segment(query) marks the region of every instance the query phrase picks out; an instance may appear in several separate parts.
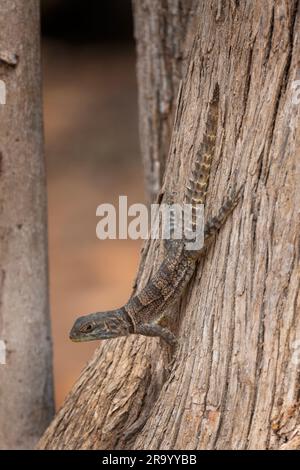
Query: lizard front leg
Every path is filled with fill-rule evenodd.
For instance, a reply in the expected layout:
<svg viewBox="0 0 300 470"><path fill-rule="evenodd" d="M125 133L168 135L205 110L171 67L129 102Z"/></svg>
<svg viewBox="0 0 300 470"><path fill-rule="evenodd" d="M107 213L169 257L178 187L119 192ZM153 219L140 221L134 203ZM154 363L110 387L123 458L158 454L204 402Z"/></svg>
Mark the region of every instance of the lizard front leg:
<svg viewBox="0 0 300 470"><path fill-rule="evenodd" d="M166 341L170 346L175 347L177 346L178 342L178 341L174 334L169 330L155 323L152 324L138 325L137 325L135 333L138 334L151 337L159 337Z"/></svg>

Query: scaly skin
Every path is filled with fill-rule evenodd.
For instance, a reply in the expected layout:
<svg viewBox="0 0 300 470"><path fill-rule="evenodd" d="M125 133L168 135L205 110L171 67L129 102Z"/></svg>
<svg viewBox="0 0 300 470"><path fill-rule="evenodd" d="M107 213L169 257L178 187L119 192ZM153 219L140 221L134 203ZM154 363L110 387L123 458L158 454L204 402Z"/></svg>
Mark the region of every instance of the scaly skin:
<svg viewBox="0 0 300 470"><path fill-rule="evenodd" d="M86 341L115 338L132 334L139 334L147 336L159 336L172 346L176 345L177 339L167 328L163 328L159 323L169 309L170 306L179 300L195 270L197 261L204 251L209 241L220 228L239 201L241 191L233 192L220 209L219 213L206 224L204 230L204 247L197 251L189 251L186 247L186 240L168 240L165 257L158 270L139 293L130 298L126 305L119 309L107 312L100 312L84 316L77 319L70 333L70 339L74 341ZM189 230L194 232L197 224L196 213L197 204L204 204L208 185L212 161L215 149L218 122L219 98L219 90L217 85L209 109L206 131L200 150L197 154L192 175L187 186L184 200L185 204L192 204L193 210L191 223Z"/></svg>
<svg viewBox="0 0 300 470"><path fill-rule="evenodd" d="M74 341L89 341L103 339L109 339L132 334L141 334L147 336L159 336L172 346L176 345L176 337L166 328L161 327L159 323L171 305L177 302L183 294L186 287L195 270L197 261L206 248L210 240L220 228L239 201L241 194L241 190L229 197L221 208L217 216L211 219L204 228L205 240L204 247L196 253L187 251L183 241L172 241L173 246L166 254L165 258L156 273L139 293L130 298L127 304L121 308L113 311L95 313L81 317L77 319L70 333L70 339Z"/></svg>

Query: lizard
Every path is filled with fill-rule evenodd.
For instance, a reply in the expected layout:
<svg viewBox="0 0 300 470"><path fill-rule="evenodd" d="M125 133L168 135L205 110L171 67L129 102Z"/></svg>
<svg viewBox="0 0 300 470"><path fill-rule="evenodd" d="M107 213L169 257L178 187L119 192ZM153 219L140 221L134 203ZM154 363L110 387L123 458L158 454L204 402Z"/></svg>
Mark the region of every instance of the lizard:
<svg viewBox="0 0 300 470"><path fill-rule="evenodd" d="M135 334L153 337L160 337L172 347L178 344L177 338L168 328L161 326L160 322L169 310L171 306L181 298L196 268L198 260L205 250L209 242L222 226L239 201L243 187L236 191L232 191L221 207L218 213L207 222L204 227L204 246L198 250L188 250L185 238L165 240L165 253L164 258L156 273L149 280L143 289L131 297L125 305L115 310L95 313L79 317L75 322L70 333L70 339L75 342L110 339ZM196 156L192 172L185 190L184 203L192 205L192 215L189 230L195 230L197 219L196 208L198 204L205 204L212 163L216 145L219 113L219 87L217 83L214 90L212 99L209 106L206 128L201 144Z"/></svg>

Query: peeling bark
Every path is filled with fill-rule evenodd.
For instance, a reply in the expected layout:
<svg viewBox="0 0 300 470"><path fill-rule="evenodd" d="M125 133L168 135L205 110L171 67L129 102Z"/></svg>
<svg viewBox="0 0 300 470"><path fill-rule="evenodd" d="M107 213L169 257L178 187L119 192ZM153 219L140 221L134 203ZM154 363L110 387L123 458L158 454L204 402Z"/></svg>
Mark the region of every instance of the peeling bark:
<svg viewBox="0 0 300 470"><path fill-rule="evenodd" d="M176 191L180 203L193 160L204 131L209 101L216 83L220 86L220 117L215 158L210 179L206 216L217 212L232 185L246 183L242 200L201 262L172 322L181 342L170 371L168 367L169 353L157 339L133 338L102 343L40 443L39 448L100 449L278 449L299 448L299 342L300 338L299 295L299 190L296 183L299 178L299 106L293 103L293 82L299 78L300 36L300 14L298 1L217 2L209 0L189 4L185 29L189 27L189 39L182 43L184 60L173 73L175 68L153 65L166 43L177 44L178 28L171 27L180 20L173 14L180 3L176 1L135 2L143 155L149 165L146 176L153 173L153 161L167 162L162 191ZM161 259L162 251L159 243L148 243L145 248L137 286L141 289ZM182 78L168 160L166 156L177 89ZM154 194L160 185L156 176L147 182ZM172 93L165 93L165 83L172 84ZM164 11L165 28L154 28L161 23ZM167 109L167 119L160 113L158 109ZM158 142L149 149L148 142Z"/></svg>

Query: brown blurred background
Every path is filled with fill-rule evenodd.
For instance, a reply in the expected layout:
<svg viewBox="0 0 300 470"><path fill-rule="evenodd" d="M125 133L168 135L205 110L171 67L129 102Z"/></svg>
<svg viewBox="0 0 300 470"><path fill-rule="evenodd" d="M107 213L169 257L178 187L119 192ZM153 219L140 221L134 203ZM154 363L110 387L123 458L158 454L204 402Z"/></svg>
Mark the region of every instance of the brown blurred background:
<svg viewBox="0 0 300 470"><path fill-rule="evenodd" d="M106 202L117 204L119 195L128 195L129 203L144 202L143 179L138 140L137 96L135 72L135 53L130 0L110 0L104 3L97 0L42 0L42 14L45 130L48 179L49 223L50 294L54 347L54 365L57 407L59 407L98 343L74 344L69 341L68 334L73 322L78 315L117 307L128 299L138 265L140 242L129 241L99 241L96 237L96 209L99 204Z"/></svg>

